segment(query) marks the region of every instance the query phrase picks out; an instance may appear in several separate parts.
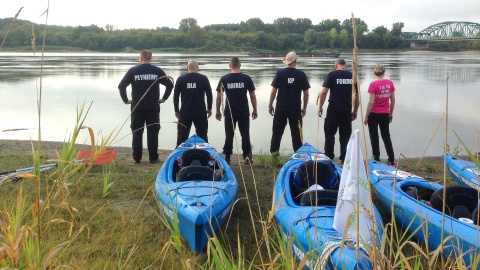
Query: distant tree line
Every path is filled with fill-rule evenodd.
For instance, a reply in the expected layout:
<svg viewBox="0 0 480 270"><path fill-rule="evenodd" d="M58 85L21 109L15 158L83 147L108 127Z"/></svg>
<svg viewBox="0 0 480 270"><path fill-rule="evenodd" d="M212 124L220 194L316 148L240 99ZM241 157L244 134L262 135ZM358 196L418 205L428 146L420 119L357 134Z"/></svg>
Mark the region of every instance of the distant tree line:
<svg viewBox="0 0 480 270"><path fill-rule="evenodd" d="M279 18L270 23L264 23L260 18L254 18L235 24L217 24L200 27L195 18L185 18L180 21L178 29L163 27L158 27L154 29L135 29L119 30L114 26L109 24L102 28L93 24L89 26L75 26L40 25L24 20L13 20L13 18L0 19L0 41L4 41L3 49L15 49L42 45L46 32L45 46L52 48L75 48L86 50L106 52L135 51L147 48L164 51L196 51L200 52L225 51L253 51L257 50L282 52L292 50L306 52L344 50L352 49L354 40L353 35L352 19L346 19L342 22L336 19L328 19L314 25L310 19L304 18L295 19L287 18ZM380 26L370 31L367 24L363 20L356 18L357 47L363 49L373 49L384 50L409 48L410 44L402 38L403 22L394 23L389 30L384 26ZM435 45L442 50L455 50L480 48L479 42L451 42Z"/></svg>

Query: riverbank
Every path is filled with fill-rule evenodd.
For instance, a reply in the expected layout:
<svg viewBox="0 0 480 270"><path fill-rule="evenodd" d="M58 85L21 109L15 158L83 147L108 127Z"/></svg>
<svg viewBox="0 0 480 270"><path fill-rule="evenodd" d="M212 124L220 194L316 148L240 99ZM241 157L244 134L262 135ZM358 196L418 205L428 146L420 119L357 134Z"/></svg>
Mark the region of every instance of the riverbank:
<svg viewBox="0 0 480 270"><path fill-rule="evenodd" d="M402 169L432 180L442 182L444 177L443 171L444 165L443 159L439 156L430 156L426 157L403 157L400 159L399 166ZM32 149L38 149L38 142L34 141L18 140L0 140L0 158L2 161L1 171L17 169L16 167L7 166L5 162L11 156L15 156L19 155L25 157L32 157ZM41 144L41 151L42 159L46 161L49 159L59 159L62 147L62 142L44 141ZM131 148L127 147L113 147L116 153L115 165L120 166L130 165L132 163L131 154ZM266 174L274 173L280 169L268 168L256 161L251 168L261 175ZM161 163L155 165L158 169L171 152L171 150L159 149L159 156ZM27 167L31 166L27 158L23 164L16 164L13 166ZM77 150L91 149L89 145L77 145ZM153 166L144 160L139 166L140 171L142 165L149 166ZM447 184L455 184L447 174ZM260 155L254 153L254 160L259 160ZM147 149L144 149L143 157L148 157ZM7 163L17 163L12 160ZM152 175L153 180L156 175Z"/></svg>
<svg viewBox="0 0 480 270"><path fill-rule="evenodd" d="M124 268L141 269L149 268L162 269L200 269L189 265L204 264L208 259L207 254L193 255L185 245L178 249L173 247L172 233L165 225L156 198L154 183L159 169L171 150L159 150L161 163L153 164L144 161L136 166L131 160L131 149L127 147L113 147L117 154L114 164L93 167L58 173L53 170L43 174L40 186L41 201L47 201L47 194L54 189L54 184L65 179L64 186L52 195L50 208L46 209L43 229L48 233L48 237L42 238L45 249L50 249L61 243L69 243L55 259L59 261L54 265L74 265L80 269L99 269L114 268L120 265ZM266 156L254 155L254 163L251 167L234 158L231 166L239 182L237 199L227 223L222 228L218 238L228 253L233 255L242 252L243 259L260 264L257 251L268 255L267 247L256 237L263 235L271 224L270 214L272 210L272 190L280 167L263 162ZM37 142L17 140L0 140L0 171L4 171L33 166L32 148L38 148ZM18 202L17 198L18 194L23 194L26 209L24 214L27 218L36 206L36 192L33 180L25 179L0 186L4 209L13 209ZM401 168L435 181L443 181L443 162L441 157L406 158L400 161ZM57 162L62 148L62 142L41 142L41 163ZM76 145L77 151L89 149L89 145ZM419 171L414 171L413 164L418 164ZM390 218L384 214L384 222ZM125 252L131 252L127 258Z"/></svg>

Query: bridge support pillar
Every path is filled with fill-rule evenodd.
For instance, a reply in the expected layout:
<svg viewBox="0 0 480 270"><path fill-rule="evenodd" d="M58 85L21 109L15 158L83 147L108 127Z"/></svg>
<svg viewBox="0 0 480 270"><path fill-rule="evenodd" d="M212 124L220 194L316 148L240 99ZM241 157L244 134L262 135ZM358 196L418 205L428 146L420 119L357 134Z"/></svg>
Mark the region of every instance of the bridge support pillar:
<svg viewBox="0 0 480 270"><path fill-rule="evenodd" d="M428 49L429 47L429 42L419 41L421 42L417 41L415 42L411 42L410 47L414 49Z"/></svg>

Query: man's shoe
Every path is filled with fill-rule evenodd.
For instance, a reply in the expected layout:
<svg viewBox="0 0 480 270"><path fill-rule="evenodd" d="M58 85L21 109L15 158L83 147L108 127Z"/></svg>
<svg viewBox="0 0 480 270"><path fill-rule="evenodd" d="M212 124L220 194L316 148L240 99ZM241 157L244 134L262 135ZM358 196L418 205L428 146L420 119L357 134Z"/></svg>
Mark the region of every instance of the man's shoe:
<svg viewBox="0 0 480 270"><path fill-rule="evenodd" d="M228 165L230 165L230 157L231 155L230 154L226 154L225 156L225 160Z"/></svg>
<svg viewBox="0 0 480 270"><path fill-rule="evenodd" d="M251 152L248 156L244 157L244 164L247 165L253 164L253 160Z"/></svg>
<svg viewBox="0 0 480 270"><path fill-rule="evenodd" d="M140 164L140 160L132 159L133 163L138 164Z"/></svg>
<svg viewBox="0 0 480 270"><path fill-rule="evenodd" d="M395 163L391 162L389 162L388 165L392 167L396 167Z"/></svg>
<svg viewBox="0 0 480 270"><path fill-rule="evenodd" d="M160 159L155 159L157 160L150 160L149 162L152 164L159 163L160 161Z"/></svg>

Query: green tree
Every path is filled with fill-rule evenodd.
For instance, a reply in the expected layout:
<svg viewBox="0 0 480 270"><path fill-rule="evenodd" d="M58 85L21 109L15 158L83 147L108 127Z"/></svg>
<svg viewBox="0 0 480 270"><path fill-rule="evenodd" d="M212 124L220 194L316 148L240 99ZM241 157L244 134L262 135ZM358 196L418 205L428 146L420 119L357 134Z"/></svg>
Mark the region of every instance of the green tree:
<svg viewBox="0 0 480 270"><path fill-rule="evenodd" d="M279 18L274 20L273 23L276 27L276 29L278 32L279 33L296 33L296 25L295 21L291 18L283 17L284 18Z"/></svg>
<svg viewBox="0 0 480 270"><path fill-rule="evenodd" d="M198 24L196 19L192 18L185 18L181 20L179 24L179 30L182 32L188 32L196 28L199 28Z"/></svg>
<svg viewBox="0 0 480 270"><path fill-rule="evenodd" d="M323 32L319 32L317 36L317 41L318 47L323 48L330 48L331 46L331 41L332 39L329 32L327 31L321 31Z"/></svg>
<svg viewBox="0 0 480 270"><path fill-rule="evenodd" d="M402 34L402 30L404 26L404 23L402 22L395 22L397 23L393 23L391 33L394 36L400 37Z"/></svg>
<svg viewBox="0 0 480 270"><path fill-rule="evenodd" d="M253 32L264 31L265 29L265 23L259 18L252 18L250 19L249 19L244 23L246 27L245 28L245 32Z"/></svg>
<svg viewBox="0 0 480 270"><path fill-rule="evenodd" d="M340 21L336 19L330 20L332 19L328 19L326 20L322 20L324 21L320 22L316 30L320 32L321 31L329 31L333 28L334 28L338 31L340 31L341 27L340 25Z"/></svg>
<svg viewBox="0 0 480 270"><path fill-rule="evenodd" d="M380 36L383 36L389 32L387 28L383 26L379 26L375 28L372 32Z"/></svg>
<svg viewBox="0 0 480 270"><path fill-rule="evenodd" d="M357 33L357 39L360 35L361 36L368 32L368 26L364 21L359 18L355 18L355 25ZM346 19L342 22L341 27L347 31L350 36L353 36L353 30L352 19L350 18L351 19Z"/></svg>
<svg viewBox="0 0 480 270"><path fill-rule="evenodd" d="M342 29L339 34L338 39L340 46L340 48L344 48L344 49L348 47L348 42L349 36L347 31L348 30Z"/></svg>
<svg viewBox="0 0 480 270"><path fill-rule="evenodd" d="M305 33L305 31L312 28L312 22L310 19L306 18L299 18L295 20L296 28L295 33L300 34L301 34Z"/></svg>
<svg viewBox="0 0 480 270"><path fill-rule="evenodd" d="M339 36L336 28L332 28L330 31L330 39L331 37L330 41L331 49L334 49L336 46L338 42L339 38Z"/></svg>
<svg viewBox="0 0 480 270"><path fill-rule="evenodd" d="M317 32L314 30L316 29L309 29L305 31L304 38L304 44L305 42L307 46L313 46L317 45Z"/></svg>
<svg viewBox="0 0 480 270"><path fill-rule="evenodd" d="M113 30L117 30L117 27L114 26L110 24L106 24L105 27L105 31L110 32L115 31Z"/></svg>

